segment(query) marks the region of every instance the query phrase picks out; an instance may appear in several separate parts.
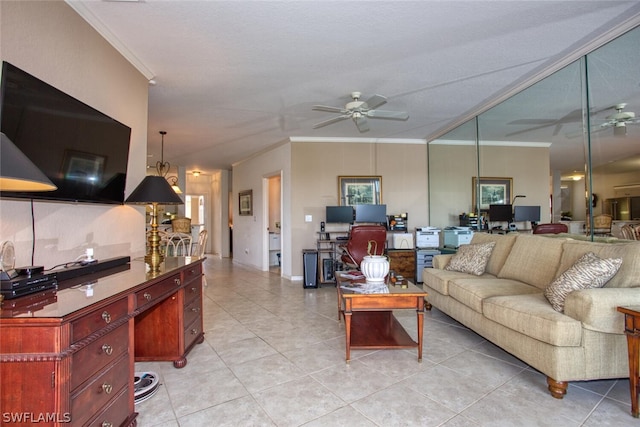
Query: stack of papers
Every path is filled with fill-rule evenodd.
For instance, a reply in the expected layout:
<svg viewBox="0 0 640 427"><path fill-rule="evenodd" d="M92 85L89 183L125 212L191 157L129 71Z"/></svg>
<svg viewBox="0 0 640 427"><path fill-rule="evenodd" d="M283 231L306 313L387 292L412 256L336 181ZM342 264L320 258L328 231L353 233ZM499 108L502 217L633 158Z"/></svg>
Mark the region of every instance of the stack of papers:
<svg viewBox="0 0 640 427"><path fill-rule="evenodd" d="M382 283L376 283L374 284L370 283L354 282L349 283L341 285L341 289L343 289L358 293L367 294L376 294L389 293L389 289L386 284Z"/></svg>
<svg viewBox="0 0 640 427"><path fill-rule="evenodd" d="M365 277L360 271L350 271L352 272L345 273L341 273L341 277L346 278L351 280L362 279Z"/></svg>

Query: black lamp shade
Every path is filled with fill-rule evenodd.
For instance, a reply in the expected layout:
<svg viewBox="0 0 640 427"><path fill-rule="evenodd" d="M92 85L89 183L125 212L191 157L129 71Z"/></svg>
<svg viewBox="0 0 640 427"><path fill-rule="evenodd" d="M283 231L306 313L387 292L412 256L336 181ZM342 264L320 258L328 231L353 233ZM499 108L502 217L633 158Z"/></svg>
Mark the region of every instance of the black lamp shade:
<svg viewBox="0 0 640 427"><path fill-rule="evenodd" d="M0 133L0 191L50 191L58 189L38 167L29 160L27 156L22 153L4 133Z"/></svg>
<svg viewBox="0 0 640 427"><path fill-rule="evenodd" d="M139 204L147 204L156 203L165 205L174 204L183 204L182 200L174 191L169 183L163 177L157 176L146 176L143 180L129 196L124 203Z"/></svg>

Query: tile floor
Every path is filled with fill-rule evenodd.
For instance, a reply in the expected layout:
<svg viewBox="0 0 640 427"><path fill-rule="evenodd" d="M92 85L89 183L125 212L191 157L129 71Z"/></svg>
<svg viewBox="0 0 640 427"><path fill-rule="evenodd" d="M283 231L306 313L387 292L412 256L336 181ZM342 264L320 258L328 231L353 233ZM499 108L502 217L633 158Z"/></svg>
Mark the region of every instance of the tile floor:
<svg viewBox="0 0 640 427"><path fill-rule="evenodd" d="M425 315L423 363L417 363L417 350L352 351L352 361L348 366L344 360L344 326L337 318L335 288L303 289L302 284L282 279L277 275L236 265L230 260L209 258L205 262L204 320L205 340L190 353L186 368L176 370L170 362L136 363L136 371L156 371L162 379L157 395L137 405L138 426L314 426L447 426L640 426L640 420L631 418L628 379L572 383L564 400L555 400L547 393L545 377L435 309ZM396 314L406 329L415 337L415 313L409 311Z"/></svg>

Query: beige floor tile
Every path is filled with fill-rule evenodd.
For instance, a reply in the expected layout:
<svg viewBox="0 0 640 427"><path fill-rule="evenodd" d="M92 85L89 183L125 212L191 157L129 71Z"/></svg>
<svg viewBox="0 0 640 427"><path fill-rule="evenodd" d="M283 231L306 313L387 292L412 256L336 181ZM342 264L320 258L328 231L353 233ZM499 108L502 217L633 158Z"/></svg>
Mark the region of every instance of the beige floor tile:
<svg viewBox="0 0 640 427"><path fill-rule="evenodd" d="M158 394L136 406L139 427L256 426L303 426L307 427L360 426L432 426L453 427L498 426L633 426L639 422L630 415L628 379L579 382L570 383L567 395L561 400L554 399L548 393L544 376L436 309L425 312L423 362L417 363L417 350L352 350L352 362L346 364L344 323L338 320L335 288L330 285L311 290L274 274L235 264L232 260L211 258L205 260L204 317L205 342L194 347L184 368L176 370L171 362L136 362L136 371L155 371L162 377ZM417 336L415 312L398 311L396 315L411 337Z"/></svg>

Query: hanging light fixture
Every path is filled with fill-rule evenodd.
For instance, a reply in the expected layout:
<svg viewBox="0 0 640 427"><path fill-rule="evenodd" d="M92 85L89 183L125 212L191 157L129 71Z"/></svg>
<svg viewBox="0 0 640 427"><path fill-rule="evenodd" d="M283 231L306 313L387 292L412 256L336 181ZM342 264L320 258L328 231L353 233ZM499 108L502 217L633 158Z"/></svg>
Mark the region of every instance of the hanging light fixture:
<svg viewBox="0 0 640 427"><path fill-rule="evenodd" d="M177 183L178 179L178 177L176 176L171 176L167 178L172 188L176 194L182 194L182 192L180 188Z"/></svg>
<svg viewBox="0 0 640 427"><path fill-rule="evenodd" d="M159 131L161 138L161 157L160 161L156 162L156 170L159 176L164 177L168 174L171 167L170 163L164 161L164 136L168 133L165 131ZM175 192L177 194L183 194L177 183L179 177L175 176L170 177L166 178L170 183L171 187Z"/></svg>

